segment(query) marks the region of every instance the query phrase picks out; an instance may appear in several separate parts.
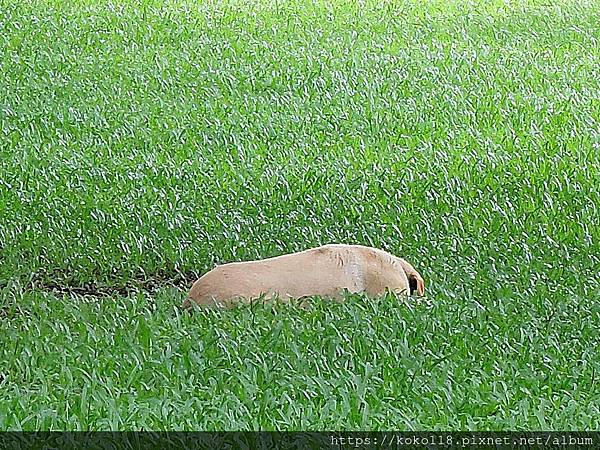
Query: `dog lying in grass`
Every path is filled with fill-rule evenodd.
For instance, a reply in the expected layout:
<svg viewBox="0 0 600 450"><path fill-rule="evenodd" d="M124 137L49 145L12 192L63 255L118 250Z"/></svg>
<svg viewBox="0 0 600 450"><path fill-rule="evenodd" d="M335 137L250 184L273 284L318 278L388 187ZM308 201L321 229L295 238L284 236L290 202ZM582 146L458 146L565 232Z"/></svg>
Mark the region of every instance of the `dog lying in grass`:
<svg viewBox="0 0 600 450"><path fill-rule="evenodd" d="M379 249L358 245L331 244L303 251L262 260L230 263L218 266L201 277L194 283L183 304L184 308L189 309L195 304L206 307L228 308L233 306L238 302L248 302L260 298L268 299L277 298L286 301L316 296L341 300L344 290L354 293L365 293L372 297L382 296L388 291L400 294L410 295L415 292L419 295L424 295L424 280L411 264L404 260Z"/></svg>

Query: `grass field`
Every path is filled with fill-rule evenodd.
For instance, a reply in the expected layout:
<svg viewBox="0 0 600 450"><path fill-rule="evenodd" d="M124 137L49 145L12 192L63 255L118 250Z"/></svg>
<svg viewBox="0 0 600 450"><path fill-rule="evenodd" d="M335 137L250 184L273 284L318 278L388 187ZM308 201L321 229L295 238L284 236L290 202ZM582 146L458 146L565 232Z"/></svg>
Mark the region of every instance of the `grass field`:
<svg viewBox="0 0 600 450"><path fill-rule="evenodd" d="M507 430L600 429L600 3L596 1L299 1L10 1L0 0L0 430L244 429ZM268 257L330 242L362 243L383 248L411 261L427 280L426 300L348 298L345 304L318 302L309 310L276 305L190 315L178 311L191 280L220 262Z"/></svg>

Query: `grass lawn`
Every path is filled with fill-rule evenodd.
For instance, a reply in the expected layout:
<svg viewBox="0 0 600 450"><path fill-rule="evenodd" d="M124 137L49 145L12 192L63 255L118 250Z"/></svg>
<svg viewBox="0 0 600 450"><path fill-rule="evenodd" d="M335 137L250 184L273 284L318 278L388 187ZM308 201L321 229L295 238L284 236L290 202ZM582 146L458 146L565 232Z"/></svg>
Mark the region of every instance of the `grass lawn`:
<svg viewBox="0 0 600 450"><path fill-rule="evenodd" d="M200 429L207 430L437 429L488 430L600 429L600 1L422 1L187 1L0 1L0 430ZM378 301L352 295L344 305L317 301L310 310L275 305L189 315L178 310L191 281L219 263L272 256L331 242L359 243L383 248L410 261L427 280L427 298L421 301L390 297Z"/></svg>

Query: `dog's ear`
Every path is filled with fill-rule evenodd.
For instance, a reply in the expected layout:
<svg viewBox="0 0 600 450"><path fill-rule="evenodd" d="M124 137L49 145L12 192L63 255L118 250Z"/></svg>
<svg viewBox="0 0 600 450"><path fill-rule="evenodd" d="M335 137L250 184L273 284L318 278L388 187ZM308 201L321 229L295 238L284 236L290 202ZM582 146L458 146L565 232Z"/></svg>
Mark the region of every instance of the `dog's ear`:
<svg viewBox="0 0 600 450"><path fill-rule="evenodd" d="M425 291L425 284L423 279L420 274L416 271L412 265L405 260L401 258L397 258L405 273L408 279L409 283L410 292L411 296L415 291L419 296L423 296Z"/></svg>
<svg viewBox="0 0 600 450"><path fill-rule="evenodd" d="M419 296L423 296L425 292L425 284L423 279L419 277L418 279L417 277L417 293Z"/></svg>

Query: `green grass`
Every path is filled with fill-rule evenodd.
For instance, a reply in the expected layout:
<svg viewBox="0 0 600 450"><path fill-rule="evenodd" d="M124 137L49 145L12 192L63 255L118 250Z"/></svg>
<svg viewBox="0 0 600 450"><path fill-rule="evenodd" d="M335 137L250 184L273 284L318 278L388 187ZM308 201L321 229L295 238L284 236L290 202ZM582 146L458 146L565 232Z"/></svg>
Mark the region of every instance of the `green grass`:
<svg viewBox="0 0 600 450"><path fill-rule="evenodd" d="M194 315L182 314L173 305L175 293L166 291L152 299L145 296L89 302L55 298L47 295L24 296L19 308L10 311L11 330L1 340L9 377L2 385L3 427L31 429L384 429L564 429L598 427L599 403L596 375L598 361L597 336L598 305L575 297L558 299L514 297L522 302L498 299L479 306L442 297L436 304L398 302L391 299L367 302L357 297L342 305L320 302L308 311L291 307L256 307Z"/></svg>
<svg viewBox="0 0 600 450"><path fill-rule="evenodd" d="M600 4L596 1L348 1L214 2L0 1L0 429L462 429L475 430L600 429ZM427 280L427 302L352 298L343 305L319 303L310 311L280 306L188 315L178 312L188 281L222 262L267 257L330 242L360 243L384 248L411 261ZM75 295L68 290L98 292L97 297Z"/></svg>

